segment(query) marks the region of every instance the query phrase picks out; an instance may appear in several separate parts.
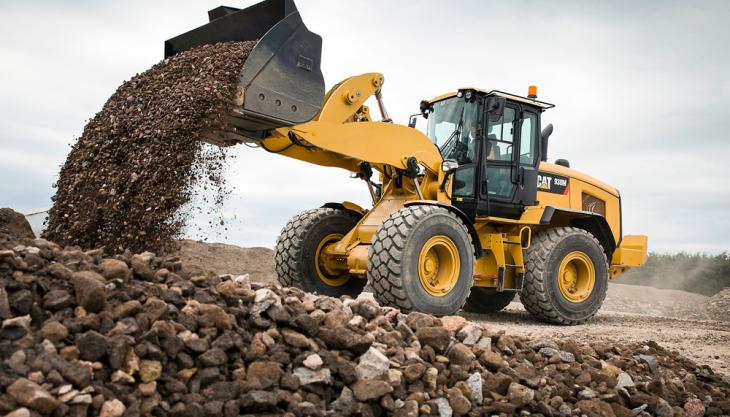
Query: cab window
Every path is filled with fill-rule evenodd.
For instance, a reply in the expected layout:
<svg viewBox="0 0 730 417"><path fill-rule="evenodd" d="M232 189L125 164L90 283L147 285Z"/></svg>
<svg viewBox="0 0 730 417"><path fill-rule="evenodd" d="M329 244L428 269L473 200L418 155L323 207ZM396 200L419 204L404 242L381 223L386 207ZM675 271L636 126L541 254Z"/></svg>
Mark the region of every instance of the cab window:
<svg viewBox="0 0 730 417"><path fill-rule="evenodd" d="M502 115L498 121L490 124L487 134L488 143L487 156L489 160L504 161L511 161L513 153L515 114L515 109L506 107Z"/></svg>
<svg viewBox="0 0 730 417"><path fill-rule="evenodd" d="M537 154L537 114L529 112L524 112L524 117L522 120L520 132L520 163L527 165L534 165Z"/></svg>

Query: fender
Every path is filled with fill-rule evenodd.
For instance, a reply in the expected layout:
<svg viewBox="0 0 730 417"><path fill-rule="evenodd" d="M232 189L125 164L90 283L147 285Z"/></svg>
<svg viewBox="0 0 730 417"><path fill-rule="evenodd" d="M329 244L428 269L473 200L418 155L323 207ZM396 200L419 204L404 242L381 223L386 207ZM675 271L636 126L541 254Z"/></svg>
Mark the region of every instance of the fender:
<svg viewBox="0 0 730 417"><path fill-rule="evenodd" d="M551 206L546 206L540 220L540 225L548 225L558 221L566 222L573 226L583 229L589 232L598 239L606 253L609 264L617 245L610 227L606 219L601 215L592 212L563 208L559 208Z"/></svg>
<svg viewBox="0 0 730 417"><path fill-rule="evenodd" d="M343 210L351 213L360 219L369 211L365 209L354 203L347 201L342 202L329 202L321 206L323 208L330 208Z"/></svg>
<svg viewBox="0 0 730 417"><path fill-rule="evenodd" d="M472 239L475 251L475 260L481 257L483 253L479 236L474 226L473 222L464 212L452 205L432 200L415 200L405 203L405 207L417 205L430 205L444 208L455 214L465 225Z"/></svg>

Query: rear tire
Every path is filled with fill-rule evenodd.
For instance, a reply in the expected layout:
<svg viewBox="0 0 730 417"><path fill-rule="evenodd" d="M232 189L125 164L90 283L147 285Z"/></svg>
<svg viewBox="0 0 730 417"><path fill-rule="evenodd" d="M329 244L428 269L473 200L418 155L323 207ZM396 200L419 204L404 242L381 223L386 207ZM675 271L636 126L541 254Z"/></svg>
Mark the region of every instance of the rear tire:
<svg viewBox="0 0 730 417"><path fill-rule="evenodd" d="M486 314L499 312L510 304L516 296L516 292L498 292L494 289L490 288L475 287L471 289L471 293L464 306L464 311L472 313Z"/></svg>
<svg viewBox="0 0 730 417"><path fill-rule="evenodd" d="M436 315L450 315L460 310L469 295L473 281L474 250L467 227L452 213L446 209L434 206L420 205L404 208L386 217L375 236L369 250L368 267L368 280L379 303L398 308L405 312L419 311Z"/></svg>
<svg viewBox="0 0 730 417"><path fill-rule="evenodd" d="M584 323L596 314L600 308L606 296L608 281L608 265L605 253L598 240L591 234L585 230L572 227L557 227L540 232L532 241L532 245L526 252L526 275L520 298L527 311L540 320L559 324L572 325Z"/></svg>
<svg viewBox="0 0 730 417"><path fill-rule="evenodd" d="M278 282L283 286L300 288L308 292L337 297L344 295L355 297L361 292L366 283L365 279L358 278L345 273L337 276L329 276L325 274L324 278L320 278L323 274L322 269L318 265L318 251L322 249L328 241L333 241L353 230L359 219L351 213L344 210L329 208L320 208L306 211L294 217L283 229L277 241L275 252L275 267Z"/></svg>

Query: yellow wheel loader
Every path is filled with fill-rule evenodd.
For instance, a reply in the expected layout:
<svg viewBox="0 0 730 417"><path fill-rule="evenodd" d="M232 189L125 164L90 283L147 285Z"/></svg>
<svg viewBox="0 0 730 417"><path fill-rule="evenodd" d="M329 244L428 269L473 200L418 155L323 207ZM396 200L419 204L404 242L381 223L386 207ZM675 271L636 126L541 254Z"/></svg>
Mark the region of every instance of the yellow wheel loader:
<svg viewBox="0 0 730 417"><path fill-rule="evenodd" d="M622 235L621 196L616 188L570 168L566 160L547 162L548 139L553 126L541 127L541 114L554 106L538 99L533 86L526 97L495 90L464 88L420 103L420 116L427 119L427 134L414 128L416 115L406 127L392 122L383 103L383 74L367 73L345 79L326 92L320 66L321 38L306 28L292 0L268 0L242 10L222 6L209 12L210 23L165 42L166 56L211 42L259 40L241 71L238 93L226 127L209 133L205 140L223 147L241 143L306 162L348 170L363 182L372 197L372 207L364 208L349 202L331 202L296 216L283 228L275 250L276 270L280 284L332 296L356 296L368 282L378 302L407 311L419 311L440 315L454 314L462 308L471 312L497 312L511 302L518 292L526 309L540 320L564 324L583 323L598 311L606 295L608 280L647 260L647 237ZM381 118L375 121L366 101L373 97Z"/></svg>

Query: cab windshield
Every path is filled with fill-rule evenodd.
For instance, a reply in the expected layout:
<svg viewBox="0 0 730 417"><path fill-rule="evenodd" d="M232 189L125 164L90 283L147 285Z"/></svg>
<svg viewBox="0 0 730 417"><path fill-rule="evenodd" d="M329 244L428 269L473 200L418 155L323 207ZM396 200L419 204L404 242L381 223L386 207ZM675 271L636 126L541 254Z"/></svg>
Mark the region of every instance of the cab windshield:
<svg viewBox="0 0 730 417"><path fill-rule="evenodd" d="M475 157L477 129L477 105L475 101L468 102L462 97L455 97L450 98L433 103L429 111L427 135L438 148L443 158L455 160L461 165L473 162Z"/></svg>

